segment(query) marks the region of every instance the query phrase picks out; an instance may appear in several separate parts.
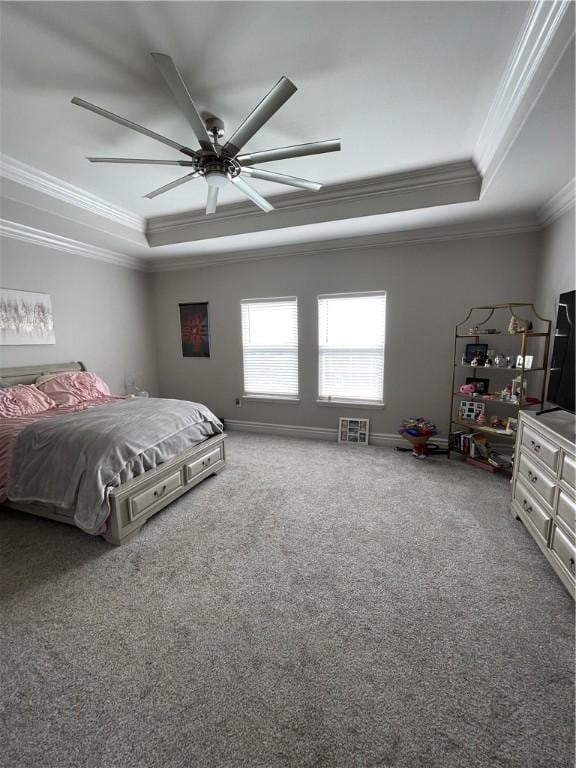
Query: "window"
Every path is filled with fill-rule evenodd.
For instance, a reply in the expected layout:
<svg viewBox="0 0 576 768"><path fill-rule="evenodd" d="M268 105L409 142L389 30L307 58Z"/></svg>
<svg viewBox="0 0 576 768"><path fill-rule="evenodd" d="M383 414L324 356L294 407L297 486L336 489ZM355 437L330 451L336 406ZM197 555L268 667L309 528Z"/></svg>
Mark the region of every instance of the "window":
<svg viewBox="0 0 576 768"><path fill-rule="evenodd" d="M369 293L322 295L318 297L319 343L319 401L360 402L370 404L383 404L385 328L385 292Z"/></svg>
<svg viewBox="0 0 576 768"><path fill-rule="evenodd" d="M244 394L248 396L272 397L292 399L298 399L298 348L297 303L296 297L262 299L241 301L244 375Z"/></svg>

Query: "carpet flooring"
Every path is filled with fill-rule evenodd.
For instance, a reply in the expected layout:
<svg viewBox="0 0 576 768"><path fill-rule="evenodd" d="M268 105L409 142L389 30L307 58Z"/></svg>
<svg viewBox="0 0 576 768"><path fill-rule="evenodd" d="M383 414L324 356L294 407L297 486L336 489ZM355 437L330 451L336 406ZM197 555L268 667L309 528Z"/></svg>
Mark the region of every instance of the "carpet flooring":
<svg viewBox="0 0 576 768"><path fill-rule="evenodd" d="M422 462L382 447L358 447L235 433L228 439L228 467L153 518L138 537L119 549L75 529L5 509L0 510L3 621L1 630L2 722L0 764L5 768L369 768L572 768L574 753L574 604L523 526L509 515L510 488L506 479L439 457Z"/></svg>

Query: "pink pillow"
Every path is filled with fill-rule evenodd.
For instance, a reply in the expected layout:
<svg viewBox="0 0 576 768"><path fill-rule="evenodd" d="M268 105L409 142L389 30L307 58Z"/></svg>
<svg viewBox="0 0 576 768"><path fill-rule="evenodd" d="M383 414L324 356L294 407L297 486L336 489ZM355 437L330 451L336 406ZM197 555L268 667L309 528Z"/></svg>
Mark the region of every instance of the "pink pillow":
<svg viewBox="0 0 576 768"><path fill-rule="evenodd" d="M9 387L0 388L0 417L8 418L29 415L45 411L56 406L56 403L48 396L33 385L17 385Z"/></svg>
<svg viewBox="0 0 576 768"><path fill-rule="evenodd" d="M88 400L92 400L110 396L110 390L106 383L94 373L88 372L65 372L56 374L50 374L39 377L36 381L36 386L59 406L75 405L80 404Z"/></svg>

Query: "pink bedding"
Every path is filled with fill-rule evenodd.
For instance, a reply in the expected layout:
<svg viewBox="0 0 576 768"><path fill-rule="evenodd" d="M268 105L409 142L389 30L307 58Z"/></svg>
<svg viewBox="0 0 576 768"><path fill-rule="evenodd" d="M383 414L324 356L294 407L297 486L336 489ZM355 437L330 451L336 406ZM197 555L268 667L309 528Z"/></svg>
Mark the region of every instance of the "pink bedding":
<svg viewBox="0 0 576 768"><path fill-rule="evenodd" d="M74 413L95 406L125 400L125 397L108 396L84 401L83 403L53 408L36 413L8 418L0 418L0 503L7 501L6 490L8 483L12 451L17 436L23 429L36 421L65 413Z"/></svg>
<svg viewBox="0 0 576 768"><path fill-rule="evenodd" d="M22 384L13 386L0 388L0 418L11 418L36 414L47 410L56 407L56 402L49 397L49 396L32 385L25 385Z"/></svg>
<svg viewBox="0 0 576 768"><path fill-rule="evenodd" d="M59 406L67 406L79 404L103 397L109 397L111 393L109 387L96 373L71 371L62 373L43 375L36 380L36 387L43 393L50 398Z"/></svg>

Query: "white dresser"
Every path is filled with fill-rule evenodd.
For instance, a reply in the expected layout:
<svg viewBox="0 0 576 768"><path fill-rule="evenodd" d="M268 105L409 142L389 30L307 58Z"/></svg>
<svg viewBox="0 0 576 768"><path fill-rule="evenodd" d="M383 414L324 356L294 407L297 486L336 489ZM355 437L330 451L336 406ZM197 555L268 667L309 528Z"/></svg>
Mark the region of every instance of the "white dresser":
<svg viewBox="0 0 576 768"><path fill-rule="evenodd" d="M555 571L571 595L575 597L576 571L576 453L575 449L576 431L574 416L564 411L539 415L521 410L519 416L512 487L512 514L522 520Z"/></svg>

